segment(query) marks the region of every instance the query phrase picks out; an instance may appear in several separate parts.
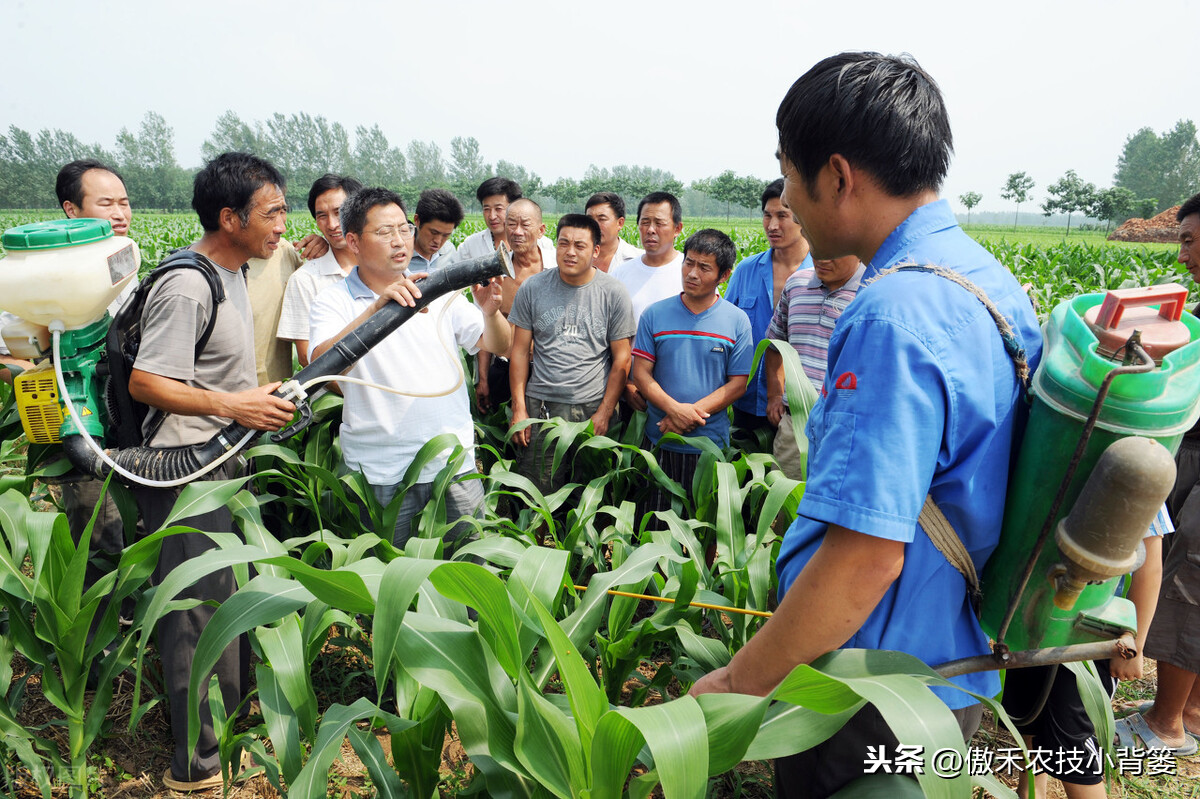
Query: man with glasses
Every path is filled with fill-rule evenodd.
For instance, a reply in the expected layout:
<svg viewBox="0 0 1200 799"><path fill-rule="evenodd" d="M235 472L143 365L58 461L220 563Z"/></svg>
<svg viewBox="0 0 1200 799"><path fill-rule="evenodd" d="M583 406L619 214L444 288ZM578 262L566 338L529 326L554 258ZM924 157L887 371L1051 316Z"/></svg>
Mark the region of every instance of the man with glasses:
<svg viewBox="0 0 1200 799"><path fill-rule="evenodd" d="M611 274L625 286L632 300L635 326L639 321L644 310L654 303L681 294L683 255L675 249L675 241L682 232L682 212L679 200L671 193L658 191L650 193L639 202L637 216L640 239L645 252L639 257L626 261L611 268ZM633 410L646 410L646 402L635 385L630 380L623 395L624 402Z"/></svg>
<svg viewBox="0 0 1200 799"><path fill-rule="evenodd" d="M432 438L445 432L456 437L462 448L458 477L475 471L474 428L457 350L506 352L512 339L509 325L500 312L500 286L495 282L474 288L475 305L458 291L438 298L366 354L346 375L405 393L398 394L349 382L340 384L345 400L340 437L345 465L364 474L377 500L386 507L399 491L418 451ZM416 231L398 194L383 188L366 188L347 198L340 211L342 230L359 263L342 282L323 290L312 304L310 337L314 360L392 300L412 307L420 292L408 275ZM434 478L449 462L451 450L443 450L422 468L416 482L405 491L392 534L394 544L401 547L416 531L414 520L431 498ZM477 515L484 495L478 480L460 480L449 487L445 499L446 521ZM454 541L470 530L470 523L458 523L447 533Z"/></svg>

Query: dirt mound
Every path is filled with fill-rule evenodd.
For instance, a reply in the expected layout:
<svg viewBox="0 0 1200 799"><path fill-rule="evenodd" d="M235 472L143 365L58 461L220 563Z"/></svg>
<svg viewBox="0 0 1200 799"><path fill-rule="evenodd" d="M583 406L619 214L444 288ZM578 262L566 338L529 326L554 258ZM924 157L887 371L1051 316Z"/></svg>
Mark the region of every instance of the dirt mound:
<svg viewBox="0 0 1200 799"><path fill-rule="evenodd" d="M1115 241L1141 242L1173 243L1178 241L1179 225L1175 217L1180 206L1175 206L1164 211L1151 219L1130 219L1118 227L1108 236L1108 240Z"/></svg>

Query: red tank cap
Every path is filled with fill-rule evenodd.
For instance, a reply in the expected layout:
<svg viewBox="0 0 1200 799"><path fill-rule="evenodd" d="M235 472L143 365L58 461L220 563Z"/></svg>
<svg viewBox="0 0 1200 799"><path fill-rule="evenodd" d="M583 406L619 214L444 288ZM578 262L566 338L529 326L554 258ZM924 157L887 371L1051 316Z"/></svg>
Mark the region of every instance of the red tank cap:
<svg viewBox="0 0 1200 799"><path fill-rule="evenodd" d="M1114 358L1135 330L1141 331L1142 346L1158 365L1166 355L1190 342L1190 331L1181 320L1187 296L1187 289L1177 284L1161 285L1108 291L1103 302L1085 312L1085 319L1099 341L1098 352L1106 357Z"/></svg>

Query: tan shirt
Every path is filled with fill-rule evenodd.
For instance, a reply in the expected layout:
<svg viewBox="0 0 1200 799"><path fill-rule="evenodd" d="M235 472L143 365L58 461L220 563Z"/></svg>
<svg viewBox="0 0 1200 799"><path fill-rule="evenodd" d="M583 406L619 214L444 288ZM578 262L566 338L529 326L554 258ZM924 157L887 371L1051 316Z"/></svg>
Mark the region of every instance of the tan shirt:
<svg viewBox="0 0 1200 799"><path fill-rule="evenodd" d="M247 288L253 315L255 359L258 385L285 380L293 375L292 344L276 337L285 290L289 279L303 261L290 242L282 238L279 245L270 259L252 259L247 262Z"/></svg>

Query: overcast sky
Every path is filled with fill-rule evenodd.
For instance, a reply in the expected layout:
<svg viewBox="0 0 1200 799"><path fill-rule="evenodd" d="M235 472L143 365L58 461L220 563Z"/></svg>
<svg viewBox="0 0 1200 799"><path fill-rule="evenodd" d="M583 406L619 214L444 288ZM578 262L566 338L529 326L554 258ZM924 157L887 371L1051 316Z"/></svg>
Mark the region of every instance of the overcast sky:
<svg viewBox="0 0 1200 799"><path fill-rule="evenodd" d="M945 92L957 149L943 193L952 200L972 189L985 196L978 210L1009 210L997 194L1009 173L1023 169L1036 179L1035 200L1068 168L1100 186L1109 186L1125 138L1145 125L1162 133L1182 117L1200 121L1200 102L1194 90L1200 3L1168 0L1148 6L1102 0L1087 2L842 2L611 0L593 3L533 0L490 2L209 0L184 4L131 0L110 4L72 0L4 0L0 127L61 128L110 149L121 126L135 130L146 111L159 111L175 129L178 160L187 167L200 164L199 148L219 115L230 108L247 121L303 111L353 127L378 123L393 145L433 139L447 156L452 136L476 136L486 161L514 160L551 181L560 176L581 177L588 165L642 164L669 170L685 183L726 170L776 177L774 113L788 86L817 60L847 48L912 53L934 77Z"/></svg>

